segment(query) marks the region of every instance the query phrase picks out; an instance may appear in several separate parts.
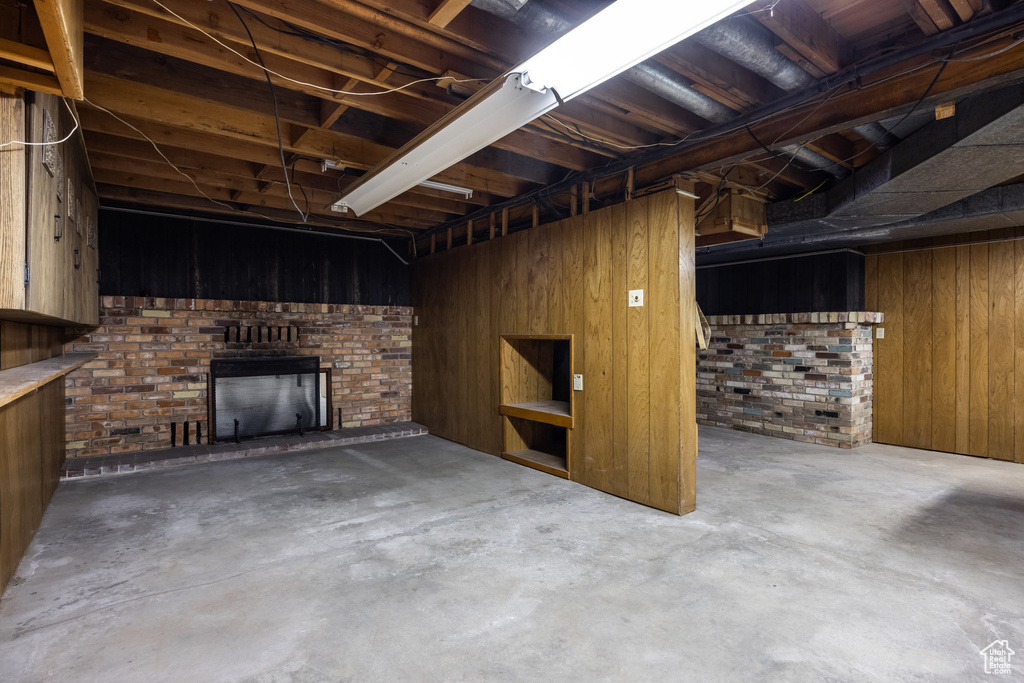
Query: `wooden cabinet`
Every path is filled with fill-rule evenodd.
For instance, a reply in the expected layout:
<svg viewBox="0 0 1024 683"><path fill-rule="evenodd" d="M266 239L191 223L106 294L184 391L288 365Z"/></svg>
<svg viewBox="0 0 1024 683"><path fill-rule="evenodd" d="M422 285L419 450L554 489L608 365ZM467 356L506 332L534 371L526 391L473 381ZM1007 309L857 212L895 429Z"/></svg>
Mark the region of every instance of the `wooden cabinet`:
<svg viewBox="0 0 1024 683"><path fill-rule="evenodd" d="M0 317L27 322L98 324L98 257L95 233L98 216L98 203L80 129L63 143L28 147L13 144L0 152L0 176L4 190L0 199L0 242L5 248L0 273ZM76 125L72 112L59 97L40 93L0 92L0 117L4 139L38 142L60 141L69 135Z"/></svg>

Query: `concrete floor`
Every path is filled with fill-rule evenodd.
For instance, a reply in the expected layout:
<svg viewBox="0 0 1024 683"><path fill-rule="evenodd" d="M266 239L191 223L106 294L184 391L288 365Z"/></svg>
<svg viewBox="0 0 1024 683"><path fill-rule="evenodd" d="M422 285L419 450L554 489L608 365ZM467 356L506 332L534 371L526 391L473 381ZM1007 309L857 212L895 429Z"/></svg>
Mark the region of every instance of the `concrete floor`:
<svg viewBox="0 0 1024 683"><path fill-rule="evenodd" d="M697 512L679 519L430 436L62 484L36 538L0 606L0 681L145 681L680 680L701 681L986 680L979 649L1000 638L1018 652L1010 681L1024 673L1024 466L876 445L851 452L702 427Z"/></svg>

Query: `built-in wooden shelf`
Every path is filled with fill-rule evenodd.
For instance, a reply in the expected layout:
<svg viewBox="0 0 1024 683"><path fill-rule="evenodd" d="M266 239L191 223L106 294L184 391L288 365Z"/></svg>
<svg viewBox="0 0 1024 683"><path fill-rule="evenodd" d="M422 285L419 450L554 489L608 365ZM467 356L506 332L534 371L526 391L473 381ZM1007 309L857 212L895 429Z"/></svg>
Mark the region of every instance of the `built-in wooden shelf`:
<svg viewBox="0 0 1024 683"><path fill-rule="evenodd" d="M5 370L0 371L0 407L31 393L51 381L69 373L95 358L97 354L87 353L73 353Z"/></svg>
<svg viewBox="0 0 1024 683"><path fill-rule="evenodd" d="M507 416L520 418L567 428L573 428L574 422L569 401L564 401L548 400L506 404L499 405L499 413Z"/></svg>
<svg viewBox="0 0 1024 683"><path fill-rule="evenodd" d="M527 449L518 451L502 453L502 457L507 460L539 470L543 472L564 478L569 477L565 458L531 449Z"/></svg>

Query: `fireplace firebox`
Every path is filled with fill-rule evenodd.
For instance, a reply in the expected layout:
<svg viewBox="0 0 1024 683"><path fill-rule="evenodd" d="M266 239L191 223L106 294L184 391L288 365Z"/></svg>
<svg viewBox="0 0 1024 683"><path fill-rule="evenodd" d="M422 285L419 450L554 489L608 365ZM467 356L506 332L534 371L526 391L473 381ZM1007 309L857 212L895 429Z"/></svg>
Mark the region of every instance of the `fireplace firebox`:
<svg viewBox="0 0 1024 683"><path fill-rule="evenodd" d="M211 361L209 380L210 437L212 441L228 441L320 429L321 422L319 357L276 356L217 359Z"/></svg>

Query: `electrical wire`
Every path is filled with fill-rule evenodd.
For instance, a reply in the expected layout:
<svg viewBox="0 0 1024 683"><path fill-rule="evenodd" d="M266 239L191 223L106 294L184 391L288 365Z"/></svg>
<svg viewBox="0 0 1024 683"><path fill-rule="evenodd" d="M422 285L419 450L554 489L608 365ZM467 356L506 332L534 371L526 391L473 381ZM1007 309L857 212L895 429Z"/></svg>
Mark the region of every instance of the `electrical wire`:
<svg viewBox="0 0 1024 683"><path fill-rule="evenodd" d="M985 60L1002 54L1024 43L1024 37L1020 37L1013 43L1003 48L983 55L967 58L956 58L948 57L941 61L948 63L950 62L959 63L967 63Z"/></svg>
<svg viewBox="0 0 1024 683"><path fill-rule="evenodd" d="M262 68L273 99L275 120L277 135L277 140L282 169L284 174L288 196L304 224L308 221L309 214L307 201L307 212L300 209L294 197L292 189L292 183L289 177L287 164L284 151L278 100L276 91L269 72L263 64L263 59L253 36L248 26L232 1L228 3L248 35L256 56Z"/></svg>
<svg viewBox="0 0 1024 683"><path fill-rule="evenodd" d="M15 140L9 141L4 143L0 143L0 149L12 145L35 146L45 146L62 144L68 140L76 133L80 126L77 116L65 97L61 98L75 122L73 129L62 139L58 141L44 142L31 142Z"/></svg>
<svg viewBox="0 0 1024 683"><path fill-rule="evenodd" d="M96 109L104 112L132 130L148 142L162 159L175 171L187 179L204 198L217 205L236 213L241 213L253 215L274 222L287 224L302 225L299 221L293 221L277 218L249 209L243 209L213 198L202 189L193 178L170 160L151 137L132 124L108 109L91 101L87 98L82 98L85 102ZM394 235L395 232L404 232L414 239L418 236L409 229L374 222L349 219L345 222L352 224L361 224L354 228L362 232ZM381 226L376 228L366 227L362 224Z"/></svg>
<svg viewBox="0 0 1024 683"><path fill-rule="evenodd" d="M260 64L252 60L242 53L190 21L175 12L158 0L152 0L152 2L185 24L206 36L221 46L247 62L283 80L303 86L335 94L356 97L363 97L384 95L400 91L421 83L445 80L450 80L455 83L463 83L488 81L492 79L455 79L443 76L418 79L394 88L373 92L360 92L335 89L294 79L266 67L260 57ZM235 13L239 14L236 8Z"/></svg>

